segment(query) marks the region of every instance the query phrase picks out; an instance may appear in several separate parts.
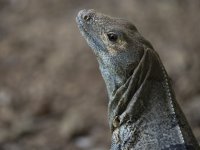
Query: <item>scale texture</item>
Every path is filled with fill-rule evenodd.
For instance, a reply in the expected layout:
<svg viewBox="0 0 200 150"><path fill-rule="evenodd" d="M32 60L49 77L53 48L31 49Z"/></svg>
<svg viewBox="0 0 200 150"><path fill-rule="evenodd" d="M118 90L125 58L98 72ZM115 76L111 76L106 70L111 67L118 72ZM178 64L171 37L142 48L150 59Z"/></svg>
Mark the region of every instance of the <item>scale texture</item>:
<svg viewBox="0 0 200 150"><path fill-rule="evenodd" d="M81 10L76 19L81 33L95 54L99 63L99 67L106 84L109 97L108 109L109 123L112 135L112 139L111 150L200 150L199 146L184 115L176 101L174 93L167 73L158 55L150 43L142 37L136 28L133 24L123 19L115 18L99 13L94 10Z"/></svg>

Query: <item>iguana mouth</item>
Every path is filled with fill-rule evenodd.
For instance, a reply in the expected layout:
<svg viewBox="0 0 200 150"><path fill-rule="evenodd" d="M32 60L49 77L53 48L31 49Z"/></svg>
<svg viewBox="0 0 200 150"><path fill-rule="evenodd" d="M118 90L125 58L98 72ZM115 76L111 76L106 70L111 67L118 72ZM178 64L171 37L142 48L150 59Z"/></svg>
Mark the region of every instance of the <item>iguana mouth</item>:
<svg viewBox="0 0 200 150"><path fill-rule="evenodd" d="M97 51L100 50L95 48L97 47L101 47L101 46L98 41L98 38L92 33L95 33L95 29L93 29L92 25L95 23L94 18L94 14L93 10L89 10L91 11L89 12L85 10L80 10L76 18L76 21L78 25L78 27L81 33L84 37L88 37L86 38L85 38L87 42L92 48L93 49L96 56L98 56L97 53Z"/></svg>
<svg viewBox="0 0 200 150"><path fill-rule="evenodd" d="M85 25L83 21L82 20L81 16L79 14L76 18L76 21L81 32L81 34L86 34L88 37L89 33L85 27ZM90 35L89 37L91 37Z"/></svg>
<svg viewBox="0 0 200 150"><path fill-rule="evenodd" d="M86 24L84 23L80 14L81 13L80 11L76 18L76 21L78 25L80 31L83 36L87 37L87 39L86 39L89 45L90 43L91 45L91 40L93 44L95 41L92 35L90 35L90 31L89 33L86 27Z"/></svg>

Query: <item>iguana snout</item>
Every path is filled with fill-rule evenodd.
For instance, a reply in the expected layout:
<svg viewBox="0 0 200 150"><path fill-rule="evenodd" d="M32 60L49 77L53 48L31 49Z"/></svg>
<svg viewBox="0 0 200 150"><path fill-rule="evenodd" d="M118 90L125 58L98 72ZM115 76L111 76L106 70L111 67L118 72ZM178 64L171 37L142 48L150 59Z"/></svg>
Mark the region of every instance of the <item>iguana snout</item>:
<svg viewBox="0 0 200 150"><path fill-rule="evenodd" d="M89 20L92 19L94 14L95 14L95 10L92 9L88 10L85 9L80 11L79 10L78 17L82 18L85 22L91 21Z"/></svg>

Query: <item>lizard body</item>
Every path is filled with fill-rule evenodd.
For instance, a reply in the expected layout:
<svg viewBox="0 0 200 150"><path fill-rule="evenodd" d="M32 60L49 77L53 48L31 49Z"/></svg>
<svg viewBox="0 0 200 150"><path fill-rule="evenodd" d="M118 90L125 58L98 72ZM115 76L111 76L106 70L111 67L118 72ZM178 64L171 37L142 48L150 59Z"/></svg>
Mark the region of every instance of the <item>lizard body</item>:
<svg viewBox="0 0 200 150"><path fill-rule="evenodd" d="M176 150L199 150L199 146L179 106L176 101L174 93L166 71L158 55L150 43L140 35L135 26L129 22L123 19L115 18L99 13L94 10L81 10L76 19L80 31L97 57L100 70L105 81L108 93L109 99L108 109L109 123L112 135L112 139L111 150Z"/></svg>

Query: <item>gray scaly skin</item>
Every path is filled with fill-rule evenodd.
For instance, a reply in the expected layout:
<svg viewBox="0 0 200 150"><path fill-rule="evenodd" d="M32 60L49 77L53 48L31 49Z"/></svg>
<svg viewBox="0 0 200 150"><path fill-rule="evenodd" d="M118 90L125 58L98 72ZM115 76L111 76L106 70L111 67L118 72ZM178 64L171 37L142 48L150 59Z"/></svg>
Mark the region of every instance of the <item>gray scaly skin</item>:
<svg viewBox="0 0 200 150"><path fill-rule="evenodd" d="M149 42L142 37L133 24L123 19L115 18L99 13L94 10L83 10L78 13L76 20L81 33L89 45L93 50L97 58L101 72L106 84L109 97L108 112L110 129L111 127L112 139L111 150L198 150L199 148L198 144L182 112L175 99L174 93L170 83L169 78L159 57Z"/></svg>

